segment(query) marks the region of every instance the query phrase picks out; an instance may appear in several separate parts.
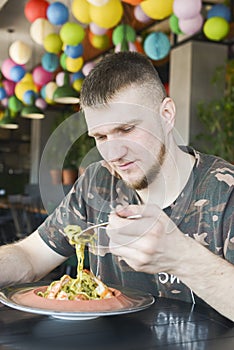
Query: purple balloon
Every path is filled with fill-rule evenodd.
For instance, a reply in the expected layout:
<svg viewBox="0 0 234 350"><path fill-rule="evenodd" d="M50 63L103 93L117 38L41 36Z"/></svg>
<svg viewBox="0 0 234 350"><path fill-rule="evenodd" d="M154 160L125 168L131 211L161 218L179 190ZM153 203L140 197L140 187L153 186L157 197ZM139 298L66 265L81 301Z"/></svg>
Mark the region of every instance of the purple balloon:
<svg viewBox="0 0 234 350"><path fill-rule="evenodd" d="M46 109L47 105L46 101L42 98L37 98L35 102L36 107L37 107L43 110Z"/></svg>
<svg viewBox="0 0 234 350"><path fill-rule="evenodd" d="M108 29L102 28L93 22L91 22L89 26L90 31L94 34L97 35L102 35L106 34L107 30Z"/></svg>
<svg viewBox="0 0 234 350"><path fill-rule="evenodd" d="M142 9L140 5L138 5L134 7L134 15L136 19L140 22L145 23L149 22L152 19L146 15Z"/></svg>

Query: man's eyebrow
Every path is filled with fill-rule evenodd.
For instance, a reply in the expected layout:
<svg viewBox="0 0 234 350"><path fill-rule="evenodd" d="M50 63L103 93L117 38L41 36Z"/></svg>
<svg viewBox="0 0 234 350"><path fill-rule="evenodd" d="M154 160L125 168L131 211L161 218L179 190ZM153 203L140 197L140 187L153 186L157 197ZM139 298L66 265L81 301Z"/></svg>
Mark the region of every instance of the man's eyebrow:
<svg viewBox="0 0 234 350"><path fill-rule="evenodd" d="M130 120L126 122L121 123L116 127L112 129L112 132L118 131L124 128L125 127L132 125L136 125L140 123L142 121L138 119L133 119L131 120ZM89 136L92 137L98 137L103 135L102 133L98 132L93 132L95 133L89 132Z"/></svg>

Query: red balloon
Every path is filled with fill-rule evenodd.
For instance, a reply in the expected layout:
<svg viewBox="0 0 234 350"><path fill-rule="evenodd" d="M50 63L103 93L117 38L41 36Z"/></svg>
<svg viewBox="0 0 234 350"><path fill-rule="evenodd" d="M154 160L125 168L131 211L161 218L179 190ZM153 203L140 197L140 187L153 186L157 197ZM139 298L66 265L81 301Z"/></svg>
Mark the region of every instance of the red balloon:
<svg viewBox="0 0 234 350"><path fill-rule="evenodd" d="M25 16L29 22L34 22L36 19L41 18L47 19L47 9L50 4L48 1L44 0L29 0L25 6L24 11Z"/></svg>

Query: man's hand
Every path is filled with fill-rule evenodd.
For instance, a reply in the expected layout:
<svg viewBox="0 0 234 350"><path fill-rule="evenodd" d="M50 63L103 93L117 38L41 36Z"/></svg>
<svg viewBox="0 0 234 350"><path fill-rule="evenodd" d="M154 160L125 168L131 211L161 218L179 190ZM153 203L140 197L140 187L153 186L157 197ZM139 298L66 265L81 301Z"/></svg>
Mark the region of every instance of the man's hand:
<svg viewBox="0 0 234 350"><path fill-rule="evenodd" d="M186 243L186 238L164 212L157 205L139 206L131 205L125 208L121 207L117 208L116 212L111 214L109 218L109 224L107 228L107 233L110 238L110 252L115 255L119 256L126 261L129 266L138 271L149 273L157 273L162 271L175 274L177 265L179 264L180 257L184 251ZM127 219L127 216L139 214L143 216L138 219Z"/></svg>

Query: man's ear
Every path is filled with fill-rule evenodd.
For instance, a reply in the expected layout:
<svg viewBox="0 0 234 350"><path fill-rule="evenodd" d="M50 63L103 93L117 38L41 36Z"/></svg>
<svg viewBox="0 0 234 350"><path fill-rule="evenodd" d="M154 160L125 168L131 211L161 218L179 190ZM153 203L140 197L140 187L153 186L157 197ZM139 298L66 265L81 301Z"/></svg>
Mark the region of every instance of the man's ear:
<svg viewBox="0 0 234 350"><path fill-rule="evenodd" d="M166 97L161 104L160 109L160 114L163 118L166 128L167 132L169 132L174 128L176 110L174 101L169 97Z"/></svg>

